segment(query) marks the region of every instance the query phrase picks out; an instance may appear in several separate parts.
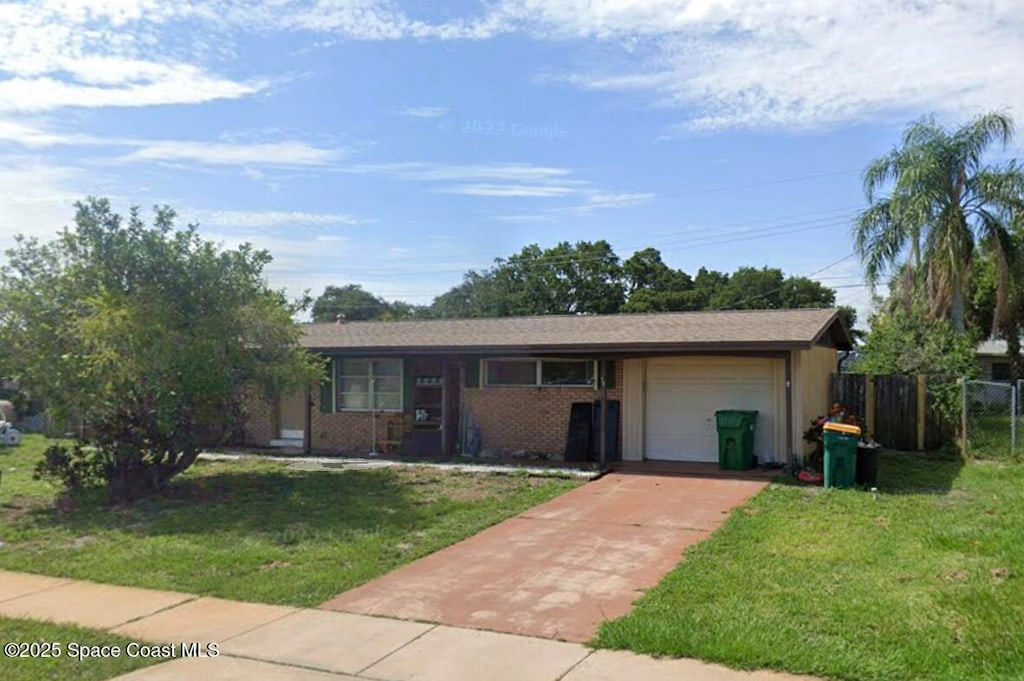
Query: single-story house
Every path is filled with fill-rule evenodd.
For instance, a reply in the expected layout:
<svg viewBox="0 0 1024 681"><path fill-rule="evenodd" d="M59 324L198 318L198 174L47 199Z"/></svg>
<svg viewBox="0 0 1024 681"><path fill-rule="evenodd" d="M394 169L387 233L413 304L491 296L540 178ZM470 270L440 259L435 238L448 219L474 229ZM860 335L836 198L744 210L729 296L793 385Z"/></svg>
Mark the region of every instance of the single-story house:
<svg viewBox="0 0 1024 681"><path fill-rule="evenodd" d="M989 339L980 343L975 350L975 356L980 371L979 376L981 380L1002 382L1010 380L1010 364L1007 354L1007 342L1002 339Z"/></svg>
<svg viewBox="0 0 1024 681"><path fill-rule="evenodd" d="M618 404L619 409L606 411L607 454L628 461L717 462L716 410L729 409L758 410L754 452L760 461L783 463L806 450L801 436L806 423L829 408L829 376L837 371L837 350L851 349L851 337L834 308L609 315L544 316L303 325L302 345L328 359L329 381L303 395L287 395L274 400L249 400L246 409L245 438L250 445L296 444L313 451L368 451L396 445L418 454L456 454L474 439L481 449L537 452L559 459L565 451L574 403Z"/></svg>

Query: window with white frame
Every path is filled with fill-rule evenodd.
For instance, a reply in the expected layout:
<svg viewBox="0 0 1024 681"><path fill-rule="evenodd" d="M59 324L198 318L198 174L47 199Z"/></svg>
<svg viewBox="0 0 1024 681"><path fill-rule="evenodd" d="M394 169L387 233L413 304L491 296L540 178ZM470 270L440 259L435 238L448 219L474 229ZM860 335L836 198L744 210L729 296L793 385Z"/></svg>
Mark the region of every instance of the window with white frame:
<svg viewBox="0 0 1024 681"><path fill-rule="evenodd" d="M485 361L486 367L484 382L486 386L543 386L588 387L592 388L596 386L596 362L592 360L564 359L494 359Z"/></svg>
<svg viewBox="0 0 1024 681"><path fill-rule="evenodd" d="M402 359L385 359L341 358L337 364L336 391L336 403L338 411L367 411L371 409L385 411L402 411L403 370Z"/></svg>

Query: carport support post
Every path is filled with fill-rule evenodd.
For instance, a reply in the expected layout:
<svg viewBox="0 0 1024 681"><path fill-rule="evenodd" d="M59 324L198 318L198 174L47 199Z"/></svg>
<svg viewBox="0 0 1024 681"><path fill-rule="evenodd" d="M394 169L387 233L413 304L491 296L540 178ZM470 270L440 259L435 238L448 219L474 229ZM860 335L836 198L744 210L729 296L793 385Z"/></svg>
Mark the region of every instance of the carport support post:
<svg viewBox="0 0 1024 681"><path fill-rule="evenodd" d="M796 455L797 447L793 437L793 411L792 378L792 352L785 354L784 361L785 401L785 414L786 446L789 450L787 453L787 461L789 461L792 467L796 460Z"/></svg>
<svg viewBox="0 0 1024 681"><path fill-rule="evenodd" d="M600 378L601 392L599 426L599 465L602 470L606 467L607 458L606 423L607 401L607 361L603 360L599 362L600 368Z"/></svg>
<svg viewBox="0 0 1024 681"><path fill-rule="evenodd" d="M304 395L305 399L303 441L303 453L307 456L311 454L311 440L312 436L311 432L312 414L312 394L311 387L307 384Z"/></svg>

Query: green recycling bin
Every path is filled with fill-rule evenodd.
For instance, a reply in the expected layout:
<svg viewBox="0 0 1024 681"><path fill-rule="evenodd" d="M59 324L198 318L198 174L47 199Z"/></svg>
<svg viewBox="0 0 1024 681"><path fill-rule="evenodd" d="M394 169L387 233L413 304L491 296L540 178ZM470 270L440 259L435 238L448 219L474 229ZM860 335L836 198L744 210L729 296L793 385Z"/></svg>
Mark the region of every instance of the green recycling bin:
<svg viewBox="0 0 1024 681"><path fill-rule="evenodd" d="M855 486L857 449L861 431L859 427L846 424L829 422L823 425L824 457L824 488L848 488Z"/></svg>
<svg viewBox="0 0 1024 681"><path fill-rule="evenodd" d="M721 410L715 412L719 446L719 468L725 470L748 470L754 466L754 436L758 411L728 410Z"/></svg>

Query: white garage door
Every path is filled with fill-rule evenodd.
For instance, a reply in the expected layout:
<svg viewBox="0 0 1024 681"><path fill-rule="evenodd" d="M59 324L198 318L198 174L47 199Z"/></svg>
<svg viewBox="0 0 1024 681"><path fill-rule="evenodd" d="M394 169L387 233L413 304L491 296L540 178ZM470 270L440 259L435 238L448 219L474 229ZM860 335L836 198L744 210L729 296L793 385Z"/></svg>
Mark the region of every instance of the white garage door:
<svg viewBox="0 0 1024 681"><path fill-rule="evenodd" d="M758 416L755 434L755 455L760 459L775 460L776 428L779 421L777 366L781 360L753 358L667 358L649 360L647 365L645 457L652 460L715 462L718 457L715 411L725 409L758 410Z"/></svg>

